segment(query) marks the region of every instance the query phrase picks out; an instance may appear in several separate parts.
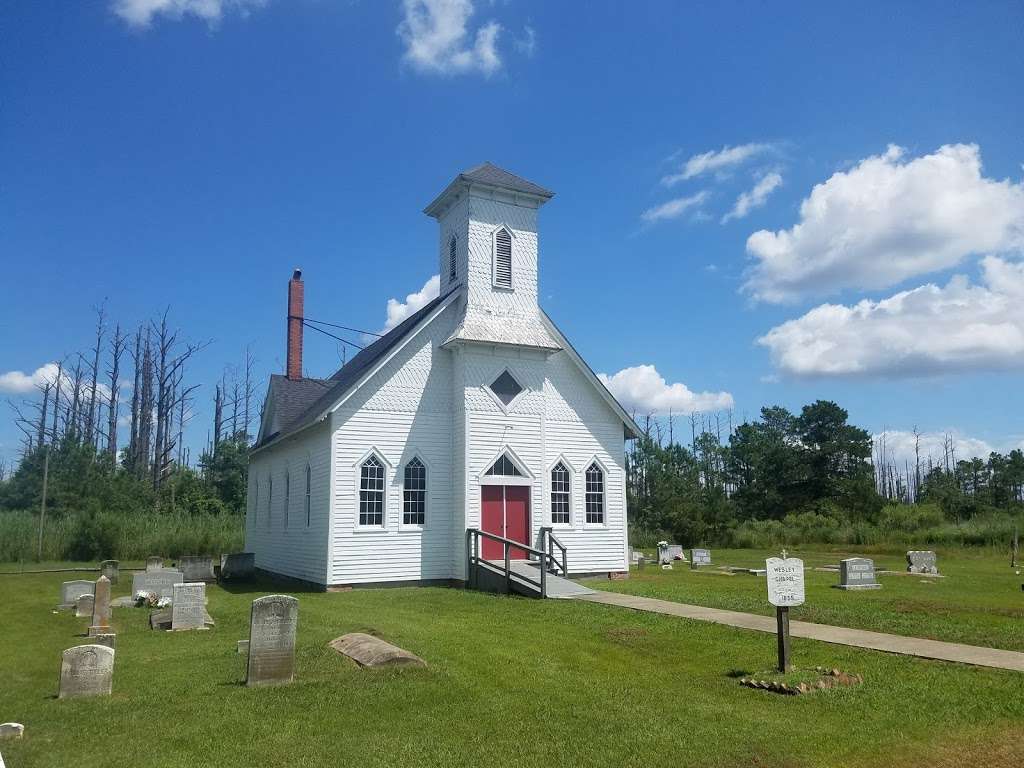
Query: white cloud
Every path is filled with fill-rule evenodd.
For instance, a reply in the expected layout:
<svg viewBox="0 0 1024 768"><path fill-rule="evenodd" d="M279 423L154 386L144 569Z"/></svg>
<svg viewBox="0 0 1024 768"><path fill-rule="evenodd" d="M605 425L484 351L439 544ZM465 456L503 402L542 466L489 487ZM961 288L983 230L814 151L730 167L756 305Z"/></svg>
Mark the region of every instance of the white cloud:
<svg viewBox="0 0 1024 768"><path fill-rule="evenodd" d="M233 11L245 15L252 9L264 6L268 0L113 0L111 7L112 11L131 26L142 28L148 27L156 16L164 16L177 21L187 15L195 16L211 25L217 24L226 12Z"/></svg>
<svg viewBox="0 0 1024 768"><path fill-rule="evenodd" d="M653 207L641 213L641 218L644 222L651 223L678 218L688 210L703 203L708 196L708 191L702 191L690 196L676 198L658 206Z"/></svg>
<svg viewBox="0 0 1024 768"><path fill-rule="evenodd" d="M733 209L722 218L722 224L730 220L744 218L752 210L763 206L772 192L782 184L782 176L775 171L762 177L751 190L740 194L735 203Z"/></svg>
<svg viewBox="0 0 1024 768"><path fill-rule="evenodd" d="M1010 252L1024 246L1024 185L983 177L979 147L975 145L946 145L934 153L904 162L904 149L891 145L885 154L866 158L849 171L839 172L815 187L801 205L799 222L787 230L754 232L747 240L747 251L756 261L743 288L757 299L774 302L791 301L801 296L830 294L846 288L875 289L890 287L909 278L956 266L971 254Z"/></svg>
<svg viewBox="0 0 1024 768"><path fill-rule="evenodd" d="M692 156L681 165L677 172L664 176L661 180L662 184L669 187L681 182L698 176L708 172L720 172L744 163L752 157L770 150L772 145L765 143L750 143L733 147L725 146L720 150L713 150Z"/></svg>
<svg viewBox="0 0 1024 768"><path fill-rule="evenodd" d="M877 301L863 300L852 306L822 304L800 317L773 328L757 342L769 349L775 365L786 373L798 376L918 376L945 373L1024 368L1024 262L1012 262L990 255L982 260L982 284L973 284L963 275L954 276L944 287L929 284Z"/></svg>
<svg viewBox="0 0 1024 768"><path fill-rule="evenodd" d="M524 28L522 37L515 40L515 44L517 51L528 58L532 58L536 51L537 43L537 39L536 32L533 27L526 25Z"/></svg>
<svg viewBox="0 0 1024 768"><path fill-rule="evenodd" d="M404 303L391 297L387 303L387 319L382 334L390 331L411 315L439 296L440 281L438 275L434 275L426 281L420 291L407 295Z"/></svg>
<svg viewBox="0 0 1024 768"><path fill-rule="evenodd" d="M732 408L734 403L732 395L727 392L693 392L685 385L679 382L668 384L653 365L641 365L623 369L611 376L600 372L598 377L626 410L643 414L667 414L671 412L683 415L695 412L706 412Z"/></svg>
<svg viewBox="0 0 1024 768"><path fill-rule="evenodd" d="M947 445L951 445L955 461L970 459L975 457L986 459L994 449L987 441L964 435L954 429L939 433L921 433L918 448L922 472L927 472L929 457L933 465L942 464L947 450ZM902 471L905 466L909 466L912 472L916 465L915 448L915 436L912 431L900 430L886 430L873 436L876 446L876 452L884 446L885 458L888 463L894 463Z"/></svg>
<svg viewBox="0 0 1024 768"><path fill-rule="evenodd" d="M467 23L474 10L472 0L404 0L404 18L396 31L406 45L404 58L420 71L445 75L473 72L489 75L500 69L502 62L497 46L497 40L502 27L492 20L477 29L471 45Z"/></svg>
<svg viewBox="0 0 1024 768"><path fill-rule="evenodd" d="M28 394L36 391L47 383L52 383L56 381L58 367L56 363L47 363L31 373L25 373L21 371L15 370L0 374L0 392L12 394Z"/></svg>

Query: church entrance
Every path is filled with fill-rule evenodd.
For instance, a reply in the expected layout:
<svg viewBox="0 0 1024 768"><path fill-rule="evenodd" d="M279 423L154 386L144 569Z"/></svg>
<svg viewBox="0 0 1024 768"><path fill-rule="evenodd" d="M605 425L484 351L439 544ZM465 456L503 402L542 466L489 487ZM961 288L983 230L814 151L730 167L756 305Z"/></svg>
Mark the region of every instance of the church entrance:
<svg viewBox="0 0 1024 768"><path fill-rule="evenodd" d="M483 531L528 545L529 541L529 517L530 487L525 485L481 485L481 526ZM490 560L504 560L504 547L501 543L482 537L482 558ZM527 551L516 548L510 548L510 559L527 559Z"/></svg>

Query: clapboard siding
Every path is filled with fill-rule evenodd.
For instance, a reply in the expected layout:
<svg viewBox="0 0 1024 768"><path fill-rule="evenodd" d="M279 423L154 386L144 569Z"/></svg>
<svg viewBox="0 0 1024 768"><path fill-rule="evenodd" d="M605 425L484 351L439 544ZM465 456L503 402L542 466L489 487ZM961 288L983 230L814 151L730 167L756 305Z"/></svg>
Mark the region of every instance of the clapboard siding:
<svg viewBox="0 0 1024 768"><path fill-rule="evenodd" d="M330 436L326 425L318 425L295 436L256 453L250 458L248 506L246 516L246 550L255 553L257 568L319 584L327 584L327 533L329 525L330 489ZM311 476L310 525L306 526L305 503L305 469L308 461ZM285 523L285 476L287 472L291 478L286 528ZM271 476L273 480L273 497L268 494ZM255 507L257 482L259 509Z"/></svg>

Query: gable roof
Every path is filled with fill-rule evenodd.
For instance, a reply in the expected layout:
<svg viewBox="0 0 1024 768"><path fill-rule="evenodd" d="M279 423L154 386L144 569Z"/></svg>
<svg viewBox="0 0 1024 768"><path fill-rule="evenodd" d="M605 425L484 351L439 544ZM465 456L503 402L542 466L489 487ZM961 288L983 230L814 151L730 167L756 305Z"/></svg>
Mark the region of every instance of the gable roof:
<svg viewBox="0 0 1024 768"><path fill-rule="evenodd" d="M329 380L310 378L293 380L279 374L271 374L267 397L267 406L270 410L269 419L261 428L260 442L264 442L289 429L302 415L312 402L316 401L332 384Z"/></svg>
<svg viewBox="0 0 1024 768"><path fill-rule="evenodd" d="M318 421L327 410L358 383L362 376L408 336L428 316L458 290L457 284L445 294L438 296L387 333L364 348L327 380L304 379L288 383L317 382L322 386L292 387L278 385L278 391L288 391L289 403L287 407L293 415L275 431L270 431L252 449L257 450L305 428ZM276 378L288 382L285 376L273 375L271 379L271 388L268 394L268 406L274 407L273 422L285 422L278 415L277 401L270 398L277 394L274 389Z"/></svg>

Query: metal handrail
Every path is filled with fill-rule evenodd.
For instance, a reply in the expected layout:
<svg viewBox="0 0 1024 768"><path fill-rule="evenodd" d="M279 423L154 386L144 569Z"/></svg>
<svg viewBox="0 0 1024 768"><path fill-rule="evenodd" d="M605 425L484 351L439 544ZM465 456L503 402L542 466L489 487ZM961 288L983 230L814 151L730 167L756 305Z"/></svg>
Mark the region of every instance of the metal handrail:
<svg viewBox="0 0 1024 768"><path fill-rule="evenodd" d="M474 565L478 568L481 561L480 552L480 538L486 538L501 543L503 547L503 568L506 592L511 592L511 562L510 553L512 549L522 550L531 555L535 555L540 561L540 582L535 581L521 574L516 574L518 578L540 589L542 598L547 598L547 569L548 561L554 562L553 555L516 541L474 528L468 528L466 533L467 537L467 582L472 586L477 586Z"/></svg>

